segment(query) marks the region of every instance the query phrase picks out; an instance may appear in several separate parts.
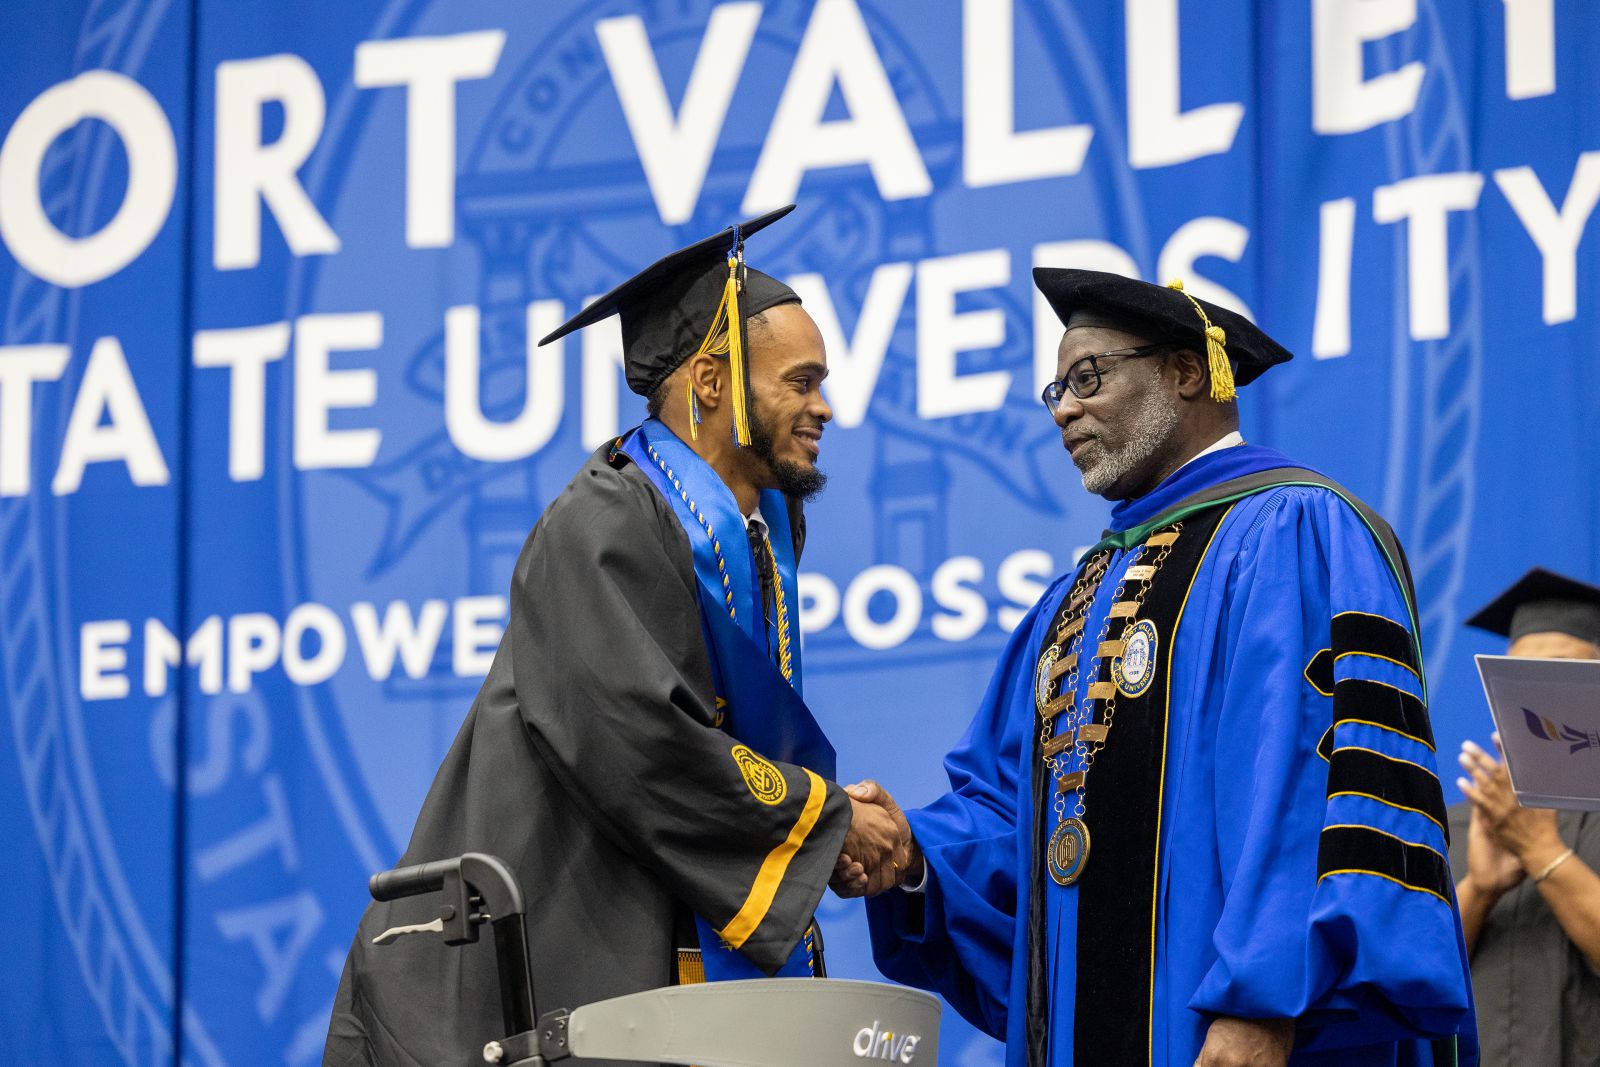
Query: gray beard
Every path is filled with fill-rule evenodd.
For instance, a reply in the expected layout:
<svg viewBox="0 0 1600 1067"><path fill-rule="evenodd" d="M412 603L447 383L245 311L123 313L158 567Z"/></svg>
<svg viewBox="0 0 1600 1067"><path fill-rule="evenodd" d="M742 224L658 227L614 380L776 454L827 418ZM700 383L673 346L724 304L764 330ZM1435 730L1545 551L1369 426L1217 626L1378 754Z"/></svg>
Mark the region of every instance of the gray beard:
<svg viewBox="0 0 1600 1067"><path fill-rule="evenodd" d="M1110 449L1098 438L1085 443L1072 458L1080 472L1085 489L1099 496L1127 475L1151 459L1167 442L1180 420L1181 415L1177 402L1161 390L1150 389L1139 402L1139 406L1125 415L1123 420L1127 434L1126 443L1119 449Z"/></svg>

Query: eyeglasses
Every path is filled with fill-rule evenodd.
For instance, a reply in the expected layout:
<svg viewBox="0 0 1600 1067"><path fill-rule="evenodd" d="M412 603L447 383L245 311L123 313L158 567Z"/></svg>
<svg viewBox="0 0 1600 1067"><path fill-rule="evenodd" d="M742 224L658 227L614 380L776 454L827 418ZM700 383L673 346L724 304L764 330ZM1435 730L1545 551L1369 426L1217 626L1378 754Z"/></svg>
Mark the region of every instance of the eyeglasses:
<svg viewBox="0 0 1600 1067"><path fill-rule="evenodd" d="M1173 343L1156 343L1143 346L1097 353L1078 359L1071 364L1063 378L1052 381L1042 390L1041 399L1053 417L1067 390L1080 400L1094 395L1100 388L1104 372L1098 361L1109 358L1136 358L1154 354L1174 347Z"/></svg>

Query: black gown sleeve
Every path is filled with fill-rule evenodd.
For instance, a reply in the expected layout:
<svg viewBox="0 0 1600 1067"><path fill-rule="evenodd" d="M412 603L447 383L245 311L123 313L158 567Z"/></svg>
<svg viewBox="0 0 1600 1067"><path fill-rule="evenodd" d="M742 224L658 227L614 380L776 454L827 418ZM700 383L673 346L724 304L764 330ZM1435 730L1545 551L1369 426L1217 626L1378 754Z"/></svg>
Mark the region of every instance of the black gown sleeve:
<svg viewBox="0 0 1600 1067"><path fill-rule="evenodd" d="M704 646L688 540L677 520L638 472L590 463L535 529L517 564L508 630L518 706L535 747L559 780L612 842L659 878L670 893L714 926L725 941L769 974L781 967L809 923L835 863L850 821L850 803L841 788L803 767L766 760L711 724L717 719L710 665Z"/></svg>

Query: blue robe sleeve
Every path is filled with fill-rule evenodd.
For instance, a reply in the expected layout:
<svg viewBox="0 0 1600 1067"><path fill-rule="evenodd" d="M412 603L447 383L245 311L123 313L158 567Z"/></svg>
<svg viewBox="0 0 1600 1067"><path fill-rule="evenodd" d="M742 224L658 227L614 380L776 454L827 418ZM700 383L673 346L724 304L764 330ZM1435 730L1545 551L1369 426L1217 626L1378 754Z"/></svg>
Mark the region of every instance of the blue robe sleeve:
<svg viewBox="0 0 1600 1067"><path fill-rule="evenodd" d="M939 993L976 1027L997 1038L1004 1039L1017 933L1019 880L1027 869L1019 847L1018 820L1032 818L1018 809L1019 788L1030 792L1032 784L1019 782L1031 734L1033 658L1044 627L1066 586L1058 581L1018 625L995 670L982 703L966 734L944 761L952 789L926 807L907 814L928 870L924 892L913 894L894 889L867 902L875 962L886 978Z"/></svg>
<svg viewBox="0 0 1600 1067"><path fill-rule="evenodd" d="M1208 703L1214 710L1214 796L1224 905L1212 938L1217 957L1189 1004L1209 1015L1300 1019L1302 1048L1322 1049L1452 1035L1471 1024L1470 977L1446 862L1445 816L1410 614L1393 570L1357 512L1332 493L1318 489L1277 490L1239 520L1250 522L1229 576Z"/></svg>

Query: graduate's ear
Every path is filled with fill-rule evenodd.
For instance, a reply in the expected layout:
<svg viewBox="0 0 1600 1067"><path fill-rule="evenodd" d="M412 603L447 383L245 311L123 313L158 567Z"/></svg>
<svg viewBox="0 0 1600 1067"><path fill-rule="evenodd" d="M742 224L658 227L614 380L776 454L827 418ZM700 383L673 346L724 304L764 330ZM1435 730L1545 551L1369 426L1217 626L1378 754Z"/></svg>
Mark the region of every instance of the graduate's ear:
<svg viewBox="0 0 1600 1067"><path fill-rule="evenodd" d="M700 406L707 410L715 410L726 401L728 386L725 370L725 361L708 353L701 352L690 358L685 366L690 384L697 396Z"/></svg>
<svg viewBox="0 0 1600 1067"><path fill-rule="evenodd" d="M1190 349L1175 349L1169 357L1169 364L1174 374L1178 395L1185 401L1193 401L1204 395L1208 398L1210 389L1207 365L1204 357Z"/></svg>

